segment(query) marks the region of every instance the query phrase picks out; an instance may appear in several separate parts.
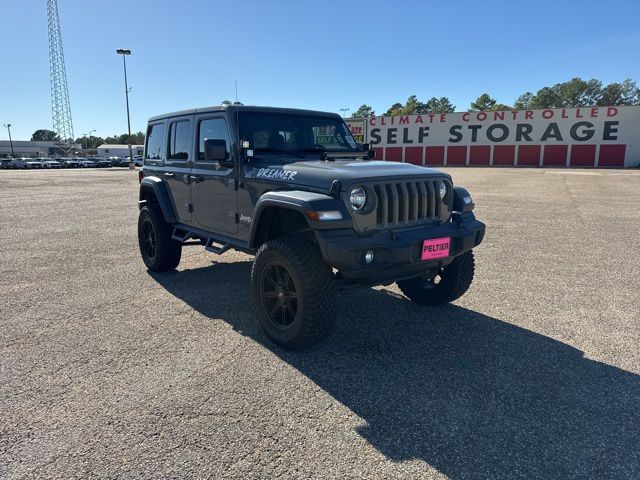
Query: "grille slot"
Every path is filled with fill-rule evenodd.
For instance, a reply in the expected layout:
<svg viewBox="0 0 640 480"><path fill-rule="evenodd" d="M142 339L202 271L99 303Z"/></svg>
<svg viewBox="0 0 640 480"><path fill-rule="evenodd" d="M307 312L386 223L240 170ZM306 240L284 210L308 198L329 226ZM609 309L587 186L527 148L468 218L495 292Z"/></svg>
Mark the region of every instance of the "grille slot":
<svg viewBox="0 0 640 480"><path fill-rule="evenodd" d="M402 227L432 222L439 219L442 203L438 196L438 180L421 180L419 181L404 181L379 183L371 186L377 198L376 220L378 228Z"/></svg>

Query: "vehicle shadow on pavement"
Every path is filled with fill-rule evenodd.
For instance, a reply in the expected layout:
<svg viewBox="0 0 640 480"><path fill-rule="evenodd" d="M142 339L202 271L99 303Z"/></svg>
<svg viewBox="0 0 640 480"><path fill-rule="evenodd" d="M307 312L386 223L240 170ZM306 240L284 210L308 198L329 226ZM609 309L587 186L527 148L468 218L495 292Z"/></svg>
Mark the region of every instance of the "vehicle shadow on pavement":
<svg viewBox="0 0 640 480"><path fill-rule="evenodd" d="M237 330L263 344L364 420L358 434L393 461L421 459L452 478L640 478L640 376L584 357L582 352L564 343L471 310L452 305L435 308L422 308L391 292L369 289L343 296L340 300L340 315L332 338L306 352L287 352L275 346L260 332L247 299L251 262L213 264L209 267L153 276L160 285L207 317L224 319ZM211 291L211 285L216 285L215 296Z"/></svg>

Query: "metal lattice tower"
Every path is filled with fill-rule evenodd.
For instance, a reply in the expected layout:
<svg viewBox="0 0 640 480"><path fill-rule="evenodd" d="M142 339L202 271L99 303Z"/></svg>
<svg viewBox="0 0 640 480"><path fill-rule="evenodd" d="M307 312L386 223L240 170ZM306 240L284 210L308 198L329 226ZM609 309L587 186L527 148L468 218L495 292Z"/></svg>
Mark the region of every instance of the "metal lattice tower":
<svg viewBox="0 0 640 480"><path fill-rule="evenodd" d="M57 0L47 0L49 43L50 74L53 129L62 141L73 143L74 138L68 90L60 24L58 10Z"/></svg>

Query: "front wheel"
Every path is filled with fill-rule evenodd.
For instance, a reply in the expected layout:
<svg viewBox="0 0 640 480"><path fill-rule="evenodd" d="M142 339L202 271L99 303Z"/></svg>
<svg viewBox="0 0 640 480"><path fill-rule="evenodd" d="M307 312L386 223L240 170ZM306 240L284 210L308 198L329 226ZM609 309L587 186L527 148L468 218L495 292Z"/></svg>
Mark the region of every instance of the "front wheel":
<svg viewBox="0 0 640 480"><path fill-rule="evenodd" d="M334 276L329 266L325 263L317 246L311 242L296 238L284 238L269 241L262 245L256 255L251 274L253 300L255 304L257 319L262 329L273 342L287 349L300 349L310 346L329 334L335 317L335 299L337 292Z"/></svg>
<svg viewBox="0 0 640 480"><path fill-rule="evenodd" d="M397 284L403 294L416 303L423 305L437 305L451 302L459 298L467 291L471 284L474 276L475 265L473 251L468 251L454 259L451 263L440 270L435 276L431 275L429 277L421 276L397 282Z"/></svg>

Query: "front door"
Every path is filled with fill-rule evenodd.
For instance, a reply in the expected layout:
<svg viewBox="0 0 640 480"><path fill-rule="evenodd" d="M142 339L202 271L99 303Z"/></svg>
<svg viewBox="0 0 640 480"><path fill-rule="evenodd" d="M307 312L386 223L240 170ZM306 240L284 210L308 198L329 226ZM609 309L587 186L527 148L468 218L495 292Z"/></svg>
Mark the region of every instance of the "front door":
<svg viewBox="0 0 640 480"><path fill-rule="evenodd" d="M191 174L192 200L195 218L198 226L205 229L227 233L238 233L237 206L238 199L237 192L237 158L233 168L221 166L218 161L206 161L204 153L204 139L226 140L228 158L232 158L233 152L227 123L223 116L214 116L198 118L198 143L194 165Z"/></svg>
<svg viewBox="0 0 640 480"><path fill-rule="evenodd" d="M163 174L163 180L168 187L175 211L179 222L188 225L192 223L192 205L190 179L193 151L193 117L183 117L170 120L169 124L167 157Z"/></svg>

